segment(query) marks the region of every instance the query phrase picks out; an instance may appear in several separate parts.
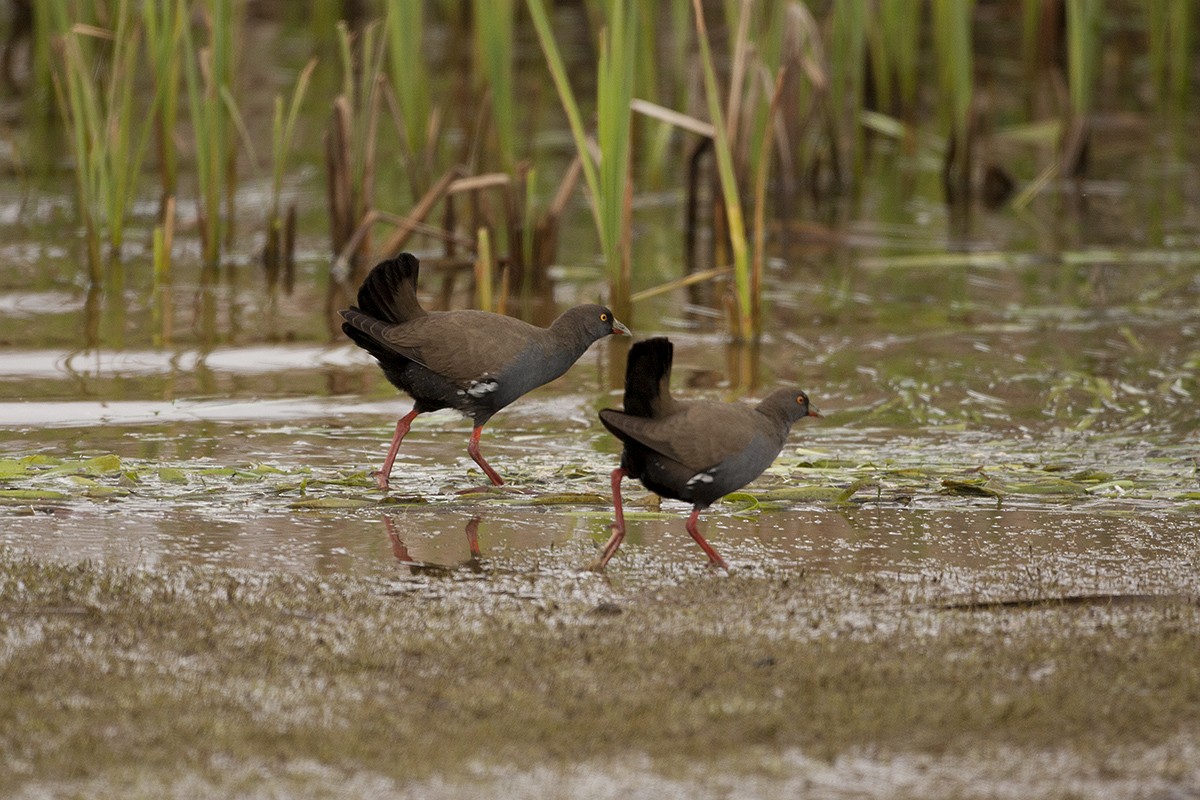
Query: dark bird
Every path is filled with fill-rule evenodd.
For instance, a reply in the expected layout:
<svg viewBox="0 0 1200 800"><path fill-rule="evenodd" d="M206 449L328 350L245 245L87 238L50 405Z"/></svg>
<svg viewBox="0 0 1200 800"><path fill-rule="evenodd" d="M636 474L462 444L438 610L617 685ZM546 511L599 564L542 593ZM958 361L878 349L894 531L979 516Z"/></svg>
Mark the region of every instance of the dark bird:
<svg viewBox="0 0 1200 800"><path fill-rule="evenodd" d="M647 489L661 496L694 504L685 528L717 567L728 565L696 528L700 513L718 499L757 478L780 453L793 423L807 416L820 417L804 392L791 388L777 389L755 406L708 401L683 402L672 398L669 387L674 345L666 338L659 337L635 343L629 353L625 376L624 411L605 409L599 412L602 424L624 444L620 466L612 472L611 479L615 513L612 536L590 569L601 571L617 550L626 535L620 487L622 479L627 476L640 480Z"/></svg>
<svg viewBox="0 0 1200 800"><path fill-rule="evenodd" d="M482 427L494 414L528 392L564 374L595 341L612 334L629 335L629 330L601 305L582 305L567 310L545 329L508 316L475 310L430 312L421 307L416 292L419 268L418 258L407 252L377 265L366 278L358 293L357 306L340 312L344 320L342 329L353 341L376 358L388 381L415 399L413 409L398 421L386 460L375 476L380 489L388 489L390 472L401 443L416 415L451 407L474 421L467 451L495 486L505 483L478 451Z"/></svg>

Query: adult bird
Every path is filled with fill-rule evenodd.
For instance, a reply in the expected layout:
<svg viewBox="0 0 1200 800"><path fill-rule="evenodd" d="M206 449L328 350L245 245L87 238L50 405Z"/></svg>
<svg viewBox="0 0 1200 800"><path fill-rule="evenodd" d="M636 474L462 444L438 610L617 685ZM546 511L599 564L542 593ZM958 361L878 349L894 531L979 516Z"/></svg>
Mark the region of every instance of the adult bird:
<svg viewBox="0 0 1200 800"><path fill-rule="evenodd" d="M610 474L615 512L611 537L591 569L601 571L616 552L626 534L620 487L623 477L638 478L647 489L661 496L694 504L685 528L715 566L726 568L726 562L696 529L700 513L718 499L757 478L780 453L793 423L807 416L820 417L804 392L793 388L777 389L756 405L707 401L684 402L672 398L669 386L674 346L667 338L659 337L635 343L630 349L626 369L623 412L610 408L600 411L600 422L624 444L620 466Z"/></svg>
<svg viewBox="0 0 1200 800"><path fill-rule="evenodd" d="M377 265L366 278L358 293L357 306L341 311L344 333L376 359L388 381L414 398L414 408L398 421L385 462L375 475L378 488L388 490L391 470L402 441L416 415L451 407L474 421L467 451L496 487L505 482L479 453L482 426L496 413L526 393L564 374L596 340L614 334L629 335L629 330L603 305L580 305L566 311L545 329L511 317L477 310L429 312L420 305L416 291L420 263L414 255L405 253Z"/></svg>

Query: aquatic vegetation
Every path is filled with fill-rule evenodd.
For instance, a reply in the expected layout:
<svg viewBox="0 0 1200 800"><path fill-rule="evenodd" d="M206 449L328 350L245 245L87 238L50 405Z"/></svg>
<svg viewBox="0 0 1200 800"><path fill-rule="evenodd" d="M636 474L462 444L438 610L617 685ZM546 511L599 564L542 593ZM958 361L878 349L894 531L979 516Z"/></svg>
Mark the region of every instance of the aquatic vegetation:
<svg viewBox="0 0 1200 800"><path fill-rule="evenodd" d="M578 9L598 33L596 89L573 93L567 62L544 2L515 3L391 4L373 21L370 9L312 47L334 46L341 55L343 79L335 82L298 64L291 97L270 134L272 202L266 229L267 281L277 281L289 217L277 205L281 173L289 169L281 148L309 157L314 149L295 113L307 84L338 92L326 155L332 245L341 271L372 259L416 235L444 243L446 261L456 269L474 264L479 229L487 228L497 281L507 281L529 314L531 288L544 291L557 253L560 219L581 176L587 190L613 303L619 309L662 292L719 281L733 289L712 304L726 314L732 339L752 340L761 333L762 275L787 238L772 217L811 200L816 207L859 189L876 156L942 160L943 196L954 207L982 199L1022 210L1054 187L1053 177L1086 174L1091 107L1117 11L1094 0L1057 4L1024 0L1021 17L1027 80L1002 98L977 96L974 76L994 71L993 56L980 56L978 24L995 10L969 2L808 4L795 0L761 3L731 2L703 9L685 0L655 6L597 1ZM153 141L160 186L158 275L166 275L169 197L190 213L192 198L178 197L182 168L185 191L195 185L203 263L213 267L233 240L238 143L262 134L242 118L234 98L248 71L235 57L245 26L241 5L227 0L138 4L127 0L106 4L55 3L34 17L30 94L47 71L53 38L60 40L60 113L69 121L93 280L99 269L98 241L106 233L115 251L140 186L146 135ZM563 107L579 160L563 166L559 152L518 135L515 110L532 78L519 68L515 47L530 21ZM1155 1L1134 17L1145 26L1146 73L1159 111L1175 115L1186 97L1189 6ZM687 273L663 276L631 259L633 208L656 191L673 191L669 179L690 196L683 243ZM414 206L376 210L376 176L412 195ZM448 61L429 47L429 37L470 40L471 58ZM396 152L376 153L374 128L389 115L397 122ZM374 247L368 231L380 221L397 226L381 247ZM192 129L194 163L175 147L184 123ZM447 109L434 103L431 90L472 100ZM134 74L153 75L152 86L127 93ZM1044 88L1062 80L1068 102L1046 96ZM928 63L916 56L923 36L935 45ZM186 120L178 112L180 89L188 91ZM904 165L907 182L918 178L922 168ZM20 157L37 162L36 148L19 148ZM329 20L337 10L322 3L317 16ZM541 198L547 184L558 187L548 204ZM666 176L670 161L690 165ZM689 106L702 96L707 114ZM1056 158L1042 145L1058 140ZM724 124L714 125L713 100Z"/></svg>
<svg viewBox="0 0 1200 800"><path fill-rule="evenodd" d="M514 77L515 43L515 17L518 6L514 0L476 0L472 6L474 42L477 78L486 92L496 147L498 171L513 173L518 159L517 138L517 101ZM509 249L514 251L519 245L510 242Z"/></svg>
<svg viewBox="0 0 1200 800"><path fill-rule="evenodd" d="M607 15L610 27L601 38L597 78L597 157L593 153L583 125L579 104L573 91L554 36L543 0L528 0L528 8L558 94L566 114L592 202L592 213L609 279L610 303L618 317L630 318L630 218L631 110L633 77L637 54L636 29L629 0L613 0Z"/></svg>
<svg viewBox="0 0 1200 800"><path fill-rule="evenodd" d="M1070 115L1060 147L1062 152L1062 174L1073 177L1085 174L1091 137L1090 118L1098 75L1100 51L1099 44L1102 0L1066 0L1067 74Z"/></svg>
<svg viewBox="0 0 1200 800"><path fill-rule="evenodd" d="M752 302L750 292L750 260L739 186L734 170L732 148L726 126L726 116L723 112L703 10L699 0L693 0L696 27L703 68L705 97L714 132L713 143L722 193L727 231L732 252L732 266L735 286L736 310L731 327L739 338L750 339L756 326L752 314ZM740 87L731 79L730 98L740 97ZM748 9L743 3L740 28L744 27ZM731 114L729 124L737 124L736 116Z"/></svg>
<svg viewBox="0 0 1200 800"><path fill-rule="evenodd" d="M431 73L425 51L424 40L428 30L425 21L425 3L419 2L387 3L384 18L385 37L387 44L387 61L391 76L390 88L394 93L400 116L400 138L397 144L401 150L408 176L408 183L415 203L429 190L441 166L438 156L441 149L443 117L447 109L434 105L431 96ZM349 29L339 29L339 35L345 36ZM343 96L350 96L344 85ZM364 58L365 65L372 63Z"/></svg>
<svg viewBox="0 0 1200 800"><path fill-rule="evenodd" d="M183 31L188 15L187 7L183 0L168 0L164 2L145 0L142 7L142 14L149 62L155 82L158 99L155 109L155 142L165 223L167 216L164 208L178 193L178 151L174 139L178 118L181 84L181 46Z"/></svg>
<svg viewBox="0 0 1200 800"><path fill-rule="evenodd" d="M136 15L128 0L121 0L114 10L114 25L111 30L70 25L66 4L52 4L59 28L65 31L57 41L59 56L54 74L58 105L69 130L75 161L78 206L86 231L89 276L93 284L99 284L104 270L100 252L100 237L106 236L111 256L120 258L128 216L139 187L138 182L161 91L149 100L145 109L135 104L141 37ZM98 77L92 77L97 63L102 65ZM105 55L100 51L105 44L111 48Z"/></svg>
<svg viewBox="0 0 1200 800"><path fill-rule="evenodd" d="M325 137L325 163L332 252L336 255L333 285L342 288L341 300L347 301L371 265L370 214L374 207L377 135L382 103L382 73L386 42L375 24L370 24L354 37L344 22L338 24L338 39L341 70L341 91L332 104L332 115ZM349 304L331 296L330 309Z"/></svg>
<svg viewBox="0 0 1200 800"><path fill-rule="evenodd" d="M1149 0L1144 5L1147 26L1149 73L1155 89L1155 98L1160 108L1175 116L1186 106L1186 95L1190 84L1189 67L1192 50L1192 22L1194 10L1191 4L1172 2L1168 0Z"/></svg>
<svg viewBox="0 0 1200 800"><path fill-rule="evenodd" d="M314 57L298 75L290 100L286 106L281 95L275 96L272 138L272 161L271 208L267 221L267 238L262 257L269 288L273 289L282 274L285 292L291 293L294 282L294 258L296 227L296 209L293 203L285 216L282 212L282 187L288 156L293 144L300 109L317 62Z"/></svg>
<svg viewBox="0 0 1200 800"><path fill-rule="evenodd" d="M191 25L183 25L184 61L183 70L186 82L195 151L201 245L205 267L214 268L219 264L223 243L232 236L235 215L234 200L237 181L236 160L237 150L235 132L237 110L232 90L236 76L238 47L236 43L244 7L229 0L210 0L204 16L207 41L198 42Z"/></svg>
<svg viewBox="0 0 1200 800"><path fill-rule="evenodd" d="M941 101L940 126L950 142L945 159L944 181L947 197L970 197L972 190L977 131L973 130L974 76L975 69L972 42L973 0L934 0L931 7L933 39L937 62L937 80Z"/></svg>
<svg viewBox="0 0 1200 800"><path fill-rule="evenodd" d="M928 442L902 447L886 442L844 450L836 460L822 452L789 447L758 481L726 498L725 505L744 511L775 513L798 507L885 506L961 507L961 499L984 498L997 508L1044 508L1049 504L1068 512L1077 505L1089 511L1154 508L1164 512L1189 512L1200 498L1194 465L1187 447L1154 447L1155 458L1133 458L1138 443L1109 435L1082 453L1069 435L1035 449L1020 441L998 440L986 445L990 451L1005 453L1004 460L980 463L962 455L983 449L978 437L964 433L947 435L936 445ZM391 497L375 490L375 481L365 470L314 468L265 463L223 465L124 458L110 453L84 458L68 458L38 454L0 458L0 504L12 514L32 505L118 500L138 508L147 503L200 503L216 512L231 508L252 508L264 513L281 509L340 511L383 508L398 503L450 508L471 506L522 509L544 506L590 507L610 505L607 463L568 464L570 474L557 475L540 465L509 464L516 483L534 490L529 494L505 492L459 494L452 485L441 490ZM638 489L627 503L656 505L654 498ZM579 511L588 518L608 518L612 509Z"/></svg>

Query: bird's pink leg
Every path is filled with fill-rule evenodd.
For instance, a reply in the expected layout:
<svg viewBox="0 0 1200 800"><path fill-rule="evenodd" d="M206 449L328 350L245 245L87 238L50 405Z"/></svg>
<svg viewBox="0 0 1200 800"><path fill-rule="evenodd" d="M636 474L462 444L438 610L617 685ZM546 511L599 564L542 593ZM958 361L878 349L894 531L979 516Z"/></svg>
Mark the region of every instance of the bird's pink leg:
<svg viewBox="0 0 1200 800"><path fill-rule="evenodd" d="M504 485L504 481L486 461L481 454L479 448L479 442L482 430L482 426L476 426L473 430L468 446L468 452L477 465L482 469L491 481L494 486L499 486Z"/></svg>
<svg viewBox="0 0 1200 800"><path fill-rule="evenodd" d="M696 526L701 512L700 508L694 508L685 525L687 531L708 556L712 565L721 568L728 569L728 565L724 560L704 538L699 532Z"/></svg>
<svg viewBox="0 0 1200 800"><path fill-rule="evenodd" d="M382 490L387 490L389 486L389 478L394 462L403 439L410 429L411 423L419 413L415 408L406 415L398 420L386 459L381 469L373 474L376 479L377 487Z"/></svg>
<svg viewBox="0 0 1200 800"><path fill-rule="evenodd" d="M607 563L618 549L625 535L625 524L623 514L623 507L620 489L621 481L627 474L626 470L619 467L611 473L611 482L614 505L614 513L615 517L610 538L604 547L601 554L589 569L596 572L603 571Z"/></svg>

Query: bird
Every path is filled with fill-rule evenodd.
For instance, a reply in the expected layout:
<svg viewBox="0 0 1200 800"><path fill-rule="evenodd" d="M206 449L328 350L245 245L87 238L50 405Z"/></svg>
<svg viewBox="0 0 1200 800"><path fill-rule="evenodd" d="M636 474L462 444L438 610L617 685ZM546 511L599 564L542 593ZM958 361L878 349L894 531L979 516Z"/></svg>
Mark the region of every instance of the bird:
<svg viewBox="0 0 1200 800"><path fill-rule="evenodd" d="M756 479L780 453L793 424L804 417L821 417L802 390L780 387L755 405L709 401L683 401L673 398L669 388L674 346L665 336L634 342L627 357L623 410L603 409L598 414L603 425L624 444L619 466L610 474L615 516L611 536L590 569L601 572L619 547L626 533L620 488L623 477L635 478L651 491L663 497L693 503L685 528L707 555L712 566L727 568L726 562L696 529L700 513L721 497Z"/></svg>
<svg viewBox="0 0 1200 800"><path fill-rule="evenodd" d="M420 414L450 408L474 421L467 451L495 487L505 484L478 450L482 428L492 416L528 392L564 374L595 341L610 335L632 335L606 306L581 304L564 312L545 329L508 316L478 310L426 311L417 298L419 260L409 252L376 264L359 289L356 306L341 311L343 333L376 359L388 381L414 399L412 410L398 420L384 465L374 475L378 489L387 490L394 460L413 420Z"/></svg>

